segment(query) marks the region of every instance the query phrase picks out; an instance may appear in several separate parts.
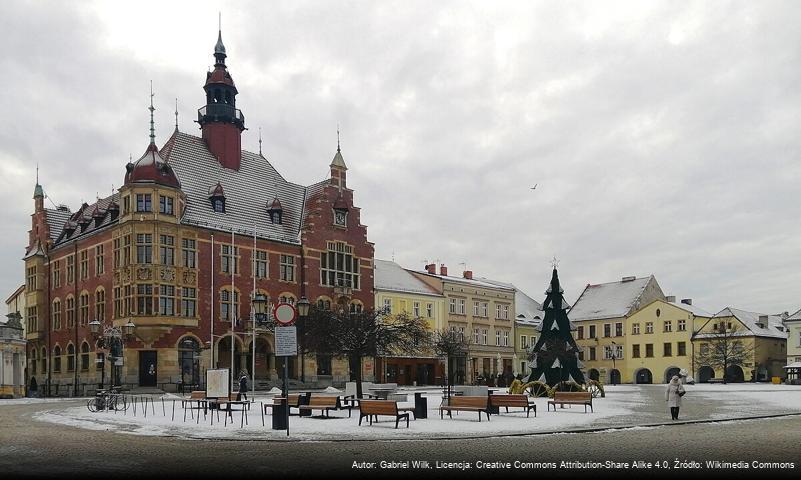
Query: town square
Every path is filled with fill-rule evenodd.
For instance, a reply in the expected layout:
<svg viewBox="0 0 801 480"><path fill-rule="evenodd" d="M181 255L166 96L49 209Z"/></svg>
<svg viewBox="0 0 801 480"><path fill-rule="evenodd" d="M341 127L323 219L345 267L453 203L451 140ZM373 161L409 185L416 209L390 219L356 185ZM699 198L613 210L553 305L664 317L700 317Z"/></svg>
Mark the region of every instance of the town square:
<svg viewBox="0 0 801 480"><path fill-rule="evenodd" d="M416 2L144 2L15 0L2 4L0 30L6 48L6 111L0 130L0 175L6 197L0 251L0 285L8 305L0 323L0 473L23 477L168 475L191 478L233 475L444 476L796 476L801 460L801 321L797 203L801 61L801 6L792 1Z"/></svg>

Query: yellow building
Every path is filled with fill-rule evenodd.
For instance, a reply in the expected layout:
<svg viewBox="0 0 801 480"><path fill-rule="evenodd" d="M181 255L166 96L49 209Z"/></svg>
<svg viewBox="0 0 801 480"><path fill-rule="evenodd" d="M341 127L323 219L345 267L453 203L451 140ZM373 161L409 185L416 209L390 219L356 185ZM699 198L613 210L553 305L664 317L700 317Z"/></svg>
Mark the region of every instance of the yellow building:
<svg viewBox="0 0 801 480"><path fill-rule="evenodd" d="M386 313L394 315L405 314L426 320L431 331L442 330L445 326L445 303L444 296L394 262L375 259L374 285L376 309L383 309ZM386 357L377 359L377 374L381 382L396 383L403 385L433 385L442 383L443 368L439 359L432 352L427 355L415 357Z"/></svg>
<svg viewBox="0 0 801 480"><path fill-rule="evenodd" d="M544 312L541 305L530 297L518 289L515 293L515 307L517 312L514 331L515 345L514 364L513 368L515 376L520 375L527 376L531 373L529 368L528 355L530 348L534 346L540 334L539 328L544 317Z"/></svg>
<svg viewBox="0 0 801 480"><path fill-rule="evenodd" d="M664 300L665 296L652 274L650 277L637 278L633 276L623 277L621 281L593 285L588 284L568 313L568 317L577 327L574 337L578 346L582 349L580 357L586 369L586 378L614 384L635 381L633 371L628 365L628 357L626 349L626 327L627 319L642 307L656 300ZM654 379L642 378L643 382Z"/></svg>
<svg viewBox="0 0 801 480"><path fill-rule="evenodd" d="M624 344L627 357L622 377L623 382L648 383L667 383L674 375L689 374L692 370L692 358L691 339L696 319L707 320L713 315L693 305L691 299L683 299L680 304L675 302L675 297L669 296L664 300L655 300L641 308L626 319Z"/></svg>
<svg viewBox="0 0 801 480"><path fill-rule="evenodd" d="M788 332L781 317L776 315L766 315L727 307L716 314L710 319L698 319L692 341L694 351L700 353L715 346L717 332L726 332L722 335L741 340L745 350L750 354L742 365L732 365L728 367L725 379L729 382L756 381L768 381L773 377L784 377L785 373L783 368L787 360L787 344ZM700 382L707 382L711 379L722 379L724 373L720 367L694 363L694 377Z"/></svg>
<svg viewBox="0 0 801 480"><path fill-rule="evenodd" d="M801 362L801 309L785 319L784 323L788 331L787 352L787 365L796 362Z"/></svg>

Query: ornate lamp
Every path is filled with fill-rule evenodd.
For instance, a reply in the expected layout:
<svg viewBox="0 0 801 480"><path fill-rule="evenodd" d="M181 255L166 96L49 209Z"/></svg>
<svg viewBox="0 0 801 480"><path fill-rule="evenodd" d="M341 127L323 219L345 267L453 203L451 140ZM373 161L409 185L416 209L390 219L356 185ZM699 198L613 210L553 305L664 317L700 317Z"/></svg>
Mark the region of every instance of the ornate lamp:
<svg viewBox="0 0 801 480"><path fill-rule="evenodd" d="M123 327L123 332L125 336L129 339L133 337L135 333L136 327L130 319Z"/></svg>
<svg viewBox="0 0 801 480"><path fill-rule="evenodd" d="M267 300L266 296L261 293L256 293L254 296L252 301L254 310L254 315L256 322L260 324L264 323L267 319L267 315L265 311Z"/></svg>
<svg viewBox="0 0 801 480"><path fill-rule="evenodd" d="M96 319L88 323L91 333L93 336L97 336L100 334L101 324L97 319Z"/></svg>
<svg viewBox="0 0 801 480"><path fill-rule="evenodd" d="M296 306L298 313L299 317L307 317L310 309L310 303L306 297L302 296L297 302Z"/></svg>

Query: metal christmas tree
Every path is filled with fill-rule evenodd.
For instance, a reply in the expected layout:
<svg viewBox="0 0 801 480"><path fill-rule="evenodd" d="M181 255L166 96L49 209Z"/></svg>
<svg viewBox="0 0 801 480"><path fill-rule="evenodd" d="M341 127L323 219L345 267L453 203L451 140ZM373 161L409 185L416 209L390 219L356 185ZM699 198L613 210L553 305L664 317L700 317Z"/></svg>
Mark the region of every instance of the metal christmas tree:
<svg viewBox="0 0 801 480"><path fill-rule="evenodd" d="M550 285L546 292L546 298L543 304L544 318L538 329L541 333L537 342L532 348L529 355L531 371L528 381L541 381L553 387L561 381L574 381L579 384L585 384L584 376L581 370L583 366L577 357L580 350L570 332L576 328L568 319L567 312L569 306L563 297L563 290L560 286L555 264Z"/></svg>

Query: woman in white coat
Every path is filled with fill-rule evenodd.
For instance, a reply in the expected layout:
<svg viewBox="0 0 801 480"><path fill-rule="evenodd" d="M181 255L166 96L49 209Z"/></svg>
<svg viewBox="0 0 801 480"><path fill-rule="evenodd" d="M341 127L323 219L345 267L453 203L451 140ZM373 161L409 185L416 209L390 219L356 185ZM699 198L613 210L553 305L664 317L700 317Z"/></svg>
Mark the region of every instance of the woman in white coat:
<svg viewBox="0 0 801 480"><path fill-rule="evenodd" d="M678 376L673 376L666 389L665 396L667 402L670 409L671 415L673 420L678 420L679 411L681 404L681 398L686 392L681 384Z"/></svg>

